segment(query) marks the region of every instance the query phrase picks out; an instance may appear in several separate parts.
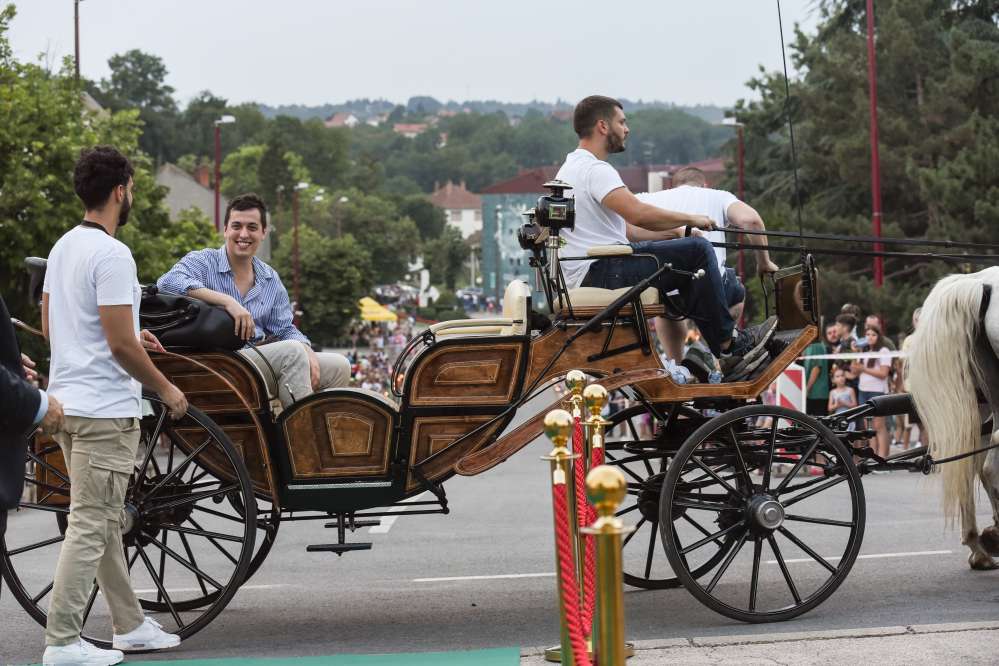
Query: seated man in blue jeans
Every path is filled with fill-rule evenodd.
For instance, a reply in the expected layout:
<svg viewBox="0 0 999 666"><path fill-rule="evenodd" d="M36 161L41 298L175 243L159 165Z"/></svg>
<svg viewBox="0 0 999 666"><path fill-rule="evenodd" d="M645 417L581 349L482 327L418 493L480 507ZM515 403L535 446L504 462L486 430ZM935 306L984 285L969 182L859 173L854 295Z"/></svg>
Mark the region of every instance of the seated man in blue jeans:
<svg viewBox="0 0 999 666"><path fill-rule="evenodd" d="M577 149L568 155L556 177L570 184L575 201L576 224L574 229L563 232L566 245L561 253L565 256L585 256L589 247L616 244L629 244L636 253L655 254L660 264L667 263L680 270L694 272L704 269L704 276L694 281L666 270L657 278L655 285L663 296L678 289L686 312L697 324L712 353L720 358L721 370L726 381L744 380L767 359L766 345L778 324L774 316L758 327L736 332L734 320L728 308L721 276L712 244L702 237L674 239L678 227L687 226L709 232L716 227L708 216L674 212L641 202L626 187L615 169L605 161L607 155L623 151L629 131L621 103L609 97L591 96L581 101L574 110L574 128L580 140ZM658 268L650 259L609 257L593 261L563 261L562 267L568 288L590 286L611 289L634 285Z"/></svg>

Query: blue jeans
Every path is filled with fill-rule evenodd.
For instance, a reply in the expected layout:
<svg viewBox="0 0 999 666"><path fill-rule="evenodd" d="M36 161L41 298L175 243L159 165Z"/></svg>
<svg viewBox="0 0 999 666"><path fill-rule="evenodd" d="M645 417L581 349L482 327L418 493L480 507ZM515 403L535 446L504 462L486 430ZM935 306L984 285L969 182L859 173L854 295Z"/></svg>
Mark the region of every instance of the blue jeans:
<svg viewBox="0 0 999 666"><path fill-rule="evenodd" d="M731 307L743 302L746 296L746 291L745 287L740 280L734 268L726 267L722 275L722 282L727 306Z"/></svg>
<svg viewBox="0 0 999 666"><path fill-rule="evenodd" d="M734 328L734 322L727 308L727 301L713 248L707 239L690 237L676 240L644 241L630 244L636 254L653 254L661 264L669 263L677 269L693 272L703 268L704 276L694 281L666 270L651 284L658 288L664 303L668 292L678 289L681 307L697 324L712 353L719 356L722 342L730 339ZM632 286L656 271L658 267L650 257L605 257L592 263L580 286L614 289Z"/></svg>

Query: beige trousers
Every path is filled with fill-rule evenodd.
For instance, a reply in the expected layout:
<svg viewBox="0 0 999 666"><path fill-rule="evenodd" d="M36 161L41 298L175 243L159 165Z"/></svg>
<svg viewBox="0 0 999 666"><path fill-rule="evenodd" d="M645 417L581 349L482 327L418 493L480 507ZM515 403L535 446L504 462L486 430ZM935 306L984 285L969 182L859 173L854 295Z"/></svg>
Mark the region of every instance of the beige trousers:
<svg viewBox="0 0 999 666"><path fill-rule="evenodd" d="M265 381L269 395L277 394L281 404L285 408L313 393L308 353L304 344L298 341L288 340L267 344L256 348L267 360L277 375L275 384L275 376L253 348L239 349L239 353L249 360L256 368ZM319 390L347 386L350 379L350 365L348 360L340 354L320 352L316 354L319 361L320 373Z"/></svg>
<svg viewBox="0 0 999 666"><path fill-rule="evenodd" d="M90 418L66 416L64 431L54 436L64 454L71 483L71 501L67 527L56 571L46 630L46 645L61 646L75 642L81 634L84 613L92 590L95 577L110 609L115 634L124 634L136 629L143 622L143 613L132 588L123 548L121 532L124 498L134 463L140 432L138 418Z"/></svg>

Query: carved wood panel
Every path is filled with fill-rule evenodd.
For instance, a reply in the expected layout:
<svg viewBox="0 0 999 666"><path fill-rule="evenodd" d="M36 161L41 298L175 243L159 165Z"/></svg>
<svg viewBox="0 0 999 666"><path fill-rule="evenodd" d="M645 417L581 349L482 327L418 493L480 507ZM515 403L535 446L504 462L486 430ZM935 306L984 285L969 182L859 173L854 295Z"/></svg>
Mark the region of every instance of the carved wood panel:
<svg viewBox="0 0 999 666"><path fill-rule="evenodd" d="M561 356L556 363L546 374L546 378L555 377L575 368L596 376L606 376L621 372L646 368L663 368L657 354L644 354L640 348L595 361L586 360L591 356L600 352L606 338L608 327L603 327L596 333L587 333L575 341ZM526 382L529 387L556 353L560 350L568 337L576 331L571 327L565 331L554 327L532 342ZM629 325L617 325L614 330L609 347L611 349L638 342L639 338L633 326Z"/></svg>
<svg viewBox="0 0 999 666"><path fill-rule="evenodd" d="M387 409L363 400L338 395L292 408L283 425L285 439L287 443L293 479L332 478L362 476L382 476L387 474L390 460L392 429L392 413Z"/></svg>
<svg viewBox="0 0 999 666"><path fill-rule="evenodd" d="M183 391L191 404L208 414L230 411L245 412L246 408L236 395L217 377L185 359L153 356L155 364L168 378ZM219 373L235 386L254 410L261 409L266 398L262 386L263 382L249 362L233 354L217 353L193 353L188 355L192 359L204 364Z"/></svg>
<svg viewBox="0 0 999 666"><path fill-rule="evenodd" d="M489 345L451 345L430 351L426 356L418 359L411 385L410 404L416 406L447 405L495 405L508 403L513 398L523 347L519 342Z"/></svg>
<svg viewBox="0 0 999 666"><path fill-rule="evenodd" d="M489 416L427 416L414 419L411 438L410 459L410 466L420 466L420 473L429 480L435 480L450 473L457 461L467 454L477 449L491 436L496 433L498 426L493 426L457 445L451 446L458 438L493 418ZM407 492L412 491L420 486L419 476L411 473L407 479ZM424 462L439 452L440 454L428 462Z"/></svg>

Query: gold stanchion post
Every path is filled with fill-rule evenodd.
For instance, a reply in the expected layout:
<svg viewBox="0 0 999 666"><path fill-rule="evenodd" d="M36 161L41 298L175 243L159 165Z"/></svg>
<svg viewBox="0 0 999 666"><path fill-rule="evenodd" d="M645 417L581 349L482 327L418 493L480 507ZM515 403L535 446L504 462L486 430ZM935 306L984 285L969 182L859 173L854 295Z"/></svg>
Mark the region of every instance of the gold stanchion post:
<svg viewBox="0 0 999 666"><path fill-rule="evenodd" d="M568 486L569 497L572 498L572 472L571 461L575 457L566 446L572 433L573 419L569 412L562 410L553 410L547 414L544 420L545 435L553 442L554 447L548 456L542 458L550 462L553 487L560 485ZM567 608L561 584L561 564L556 545L556 584L559 600L560 630L560 647L546 649L545 660L559 662L571 666L575 664L570 641L567 620ZM556 533L558 529L557 516L553 515ZM570 506L574 503L570 501Z"/></svg>
<svg viewBox="0 0 999 666"><path fill-rule="evenodd" d="M600 465L589 472L586 481L588 498L596 507L599 517L592 526L582 531L595 536L597 561L596 604L597 628L595 644L596 662L602 666L623 666L627 657L624 633L623 583L622 564L622 535L631 532L633 528L625 527L615 513L628 492L626 480L620 469L607 465Z"/></svg>
<svg viewBox="0 0 999 666"><path fill-rule="evenodd" d="M584 389L583 398L586 409L589 414L586 420L588 431L589 444L587 448L590 454L594 450L604 448L604 429L613 423L602 417L602 412L608 401L608 392L601 384L591 384Z"/></svg>

